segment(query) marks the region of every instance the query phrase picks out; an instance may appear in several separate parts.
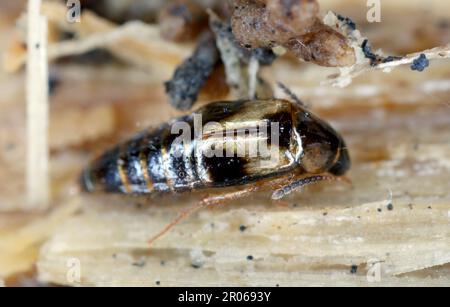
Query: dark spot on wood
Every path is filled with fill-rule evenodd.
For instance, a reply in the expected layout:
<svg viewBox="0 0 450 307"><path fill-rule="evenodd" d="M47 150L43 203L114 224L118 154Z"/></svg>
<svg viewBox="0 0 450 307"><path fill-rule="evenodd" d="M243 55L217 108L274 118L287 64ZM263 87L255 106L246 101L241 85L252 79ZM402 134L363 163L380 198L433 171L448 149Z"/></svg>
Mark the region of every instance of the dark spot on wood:
<svg viewBox="0 0 450 307"><path fill-rule="evenodd" d="M55 92L56 88L60 85L60 81L58 77L55 75L54 74L50 74L48 82L49 95L51 95Z"/></svg>
<svg viewBox="0 0 450 307"><path fill-rule="evenodd" d="M143 205L141 203L137 203L136 206L137 209L142 209L143 207Z"/></svg>
<svg viewBox="0 0 450 307"><path fill-rule="evenodd" d="M161 283L160 281L156 281L155 283L158 287Z"/></svg>
<svg viewBox="0 0 450 307"><path fill-rule="evenodd" d="M352 274L356 274L358 270L358 266L356 265L352 265L351 268L350 273Z"/></svg>
<svg viewBox="0 0 450 307"><path fill-rule="evenodd" d="M240 231L243 232L248 228L244 225L241 225L239 228Z"/></svg>
<svg viewBox="0 0 450 307"><path fill-rule="evenodd" d="M72 40L76 38L76 36L75 32L69 31L63 31L60 35L60 40L64 41L65 40Z"/></svg>
<svg viewBox="0 0 450 307"><path fill-rule="evenodd" d="M391 203L387 205L387 209L390 211L393 211L394 208L393 203L392 205Z"/></svg>
<svg viewBox="0 0 450 307"><path fill-rule="evenodd" d="M169 8L169 13L172 15L177 16L187 19L193 18L192 17L186 4L187 3L175 3L174 5Z"/></svg>
<svg viewBox="0 0 450 307"><path fill-rule="evenodd" d="M5 148L6 151L11 151L15 149L16 145L13 143L7 143L4 148Z"/></svg>
<svg viewBox="0 0 450 307"><path fill-rule="evenodd" d="M327 216L328 214L329 213L325 212L324 211L323 216Z"/></svg>
<svg viewBox="0 0 450 307"><path fill-rule="evenodd" d="M139 267L140 268L145 267L146 263L145 261L140 261L138 262L133 263L131 264L135 267Z"/></svg>
<svg viewBox="0 0 450 307"><path fill-rule="evenodd" d="M160 260L160 265L163 266L165 266L166 263L163 259L161 262Z"/></svg>
<svg viewBox="0 0 450 307"><path fill-rule="evenodd" d="M379 208L376 210L380 213L383 211L381 210L383 209Z"/></svg>
<svg viewBox="0 0 450 307"><path fill-rule="evenodd" d="M72 61L77 64L84 65L100 66L101 65L109 64L112 62L116 61L120 63L116 57L106 49L97 48L82 54L70 57L71 61Z"/></svg>
<svg viewBox="0 0 450 307"><path fill-rule="evenodd" d="M437 27L440 29L445 30L449 28L450 28L450 21L448 20L443 19L438 22Z"/></svg>
<svg viewBox="0 0 450 307"><path fill-rule="evenodd" d="M252 255L248 255L246 259L249 261L255 260L254 259L254 257Z"/></svg>

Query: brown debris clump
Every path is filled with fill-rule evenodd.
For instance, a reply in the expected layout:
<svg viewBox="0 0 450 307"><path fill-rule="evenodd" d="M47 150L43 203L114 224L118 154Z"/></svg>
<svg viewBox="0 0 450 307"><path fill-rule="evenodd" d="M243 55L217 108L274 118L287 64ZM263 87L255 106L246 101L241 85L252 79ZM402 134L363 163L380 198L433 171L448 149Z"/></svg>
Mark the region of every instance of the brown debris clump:
<svg viewBox="0 0 450 307"><path fill-rule="evenodd" d="M353 48L347 43L347 39L341 34L325 24L318 18L319 8L317 1L313 0L235 0L231 21L233 32L237 39L244 47L251 48L283 46L293 53L296 57L322 66L339 67L351 66L357 61Z"/></svg>
<svg viewBox="0 0 450 307"><path fill-rule="evenodd" d="M204 9L199 5L191 1L183 0L176 0L178 1L171 2L162 10L159 16L159 22L161 29L161 34L163 38L172 41L180 42L187 41L194 39L201 33L203 29L207 27L208 21L208 17Z"/></svg>

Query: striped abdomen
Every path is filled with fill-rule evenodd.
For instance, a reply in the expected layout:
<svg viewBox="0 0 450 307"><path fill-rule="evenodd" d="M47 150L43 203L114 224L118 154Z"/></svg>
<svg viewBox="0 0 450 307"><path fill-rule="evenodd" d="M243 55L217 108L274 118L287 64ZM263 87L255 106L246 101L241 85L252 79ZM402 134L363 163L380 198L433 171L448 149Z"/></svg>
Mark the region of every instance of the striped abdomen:
<svg viewBox="0 0 450 307"><path fill-rule="evenodd" d="M169 157L167 142L170 137L168 128L164 126L157 130L142 134L123 144L119 145L108 151L95 161L83 172L82 183L86 191L99 191L143 194L155 192L167 192L173 190L184 189L188 186L186 178L182 176L183 171L189 166L188 163L179 163Z"/></svg>

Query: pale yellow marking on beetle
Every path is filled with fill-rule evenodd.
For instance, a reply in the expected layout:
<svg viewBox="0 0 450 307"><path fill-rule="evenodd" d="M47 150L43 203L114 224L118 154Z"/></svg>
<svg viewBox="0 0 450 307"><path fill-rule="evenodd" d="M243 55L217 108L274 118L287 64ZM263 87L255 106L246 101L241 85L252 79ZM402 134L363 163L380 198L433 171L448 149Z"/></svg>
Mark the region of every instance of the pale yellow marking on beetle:
<svg viewBox="0 0 450 307"><path fill-rule="evenodd" d="M170 165L170 160L168 156L168 153L165 147L163 146L161 146L161 156L163 161L162 165L163 167L164 173L167 183L167 185L171 191L174 191L174 184L173 180L169 174L169 172L167 168L168 165Z"/></svg>
<svg viewBox="0 0 450 307"><path fill-rule="evenodd" d="M123 160L119 158L117 161L117 169L122 182L122 184L124 188L126 193L131 193L133 192L131 186L130 186L127 174L124 168L124 162Z"/></svg>
<svg viewBox="0 0 450 307"><path fill-rule="evenodd" d="M147 160L142 150L139 155L140 165L144 179L145 180L148 192L152 192L154 189L153 181L151 179L149 174Z"/></svg>

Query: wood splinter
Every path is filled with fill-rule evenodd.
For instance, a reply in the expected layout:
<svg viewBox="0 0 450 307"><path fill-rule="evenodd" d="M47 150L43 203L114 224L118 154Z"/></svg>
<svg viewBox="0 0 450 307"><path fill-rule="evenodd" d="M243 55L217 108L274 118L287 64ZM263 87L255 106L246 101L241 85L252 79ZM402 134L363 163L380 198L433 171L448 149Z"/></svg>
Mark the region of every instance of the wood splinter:
<svg viewBox="0 0 450 307"><path fill-rule="evenodd" d="M48 137L49 106L48 101L48 70L47 47L47 18L40 15L41 0L29 0L28 7L27 70L27 158L26 176L27 196L27 209L33 210L38 209L46 209L49 204L50 195L49 178L49 160Z"/></svg>

